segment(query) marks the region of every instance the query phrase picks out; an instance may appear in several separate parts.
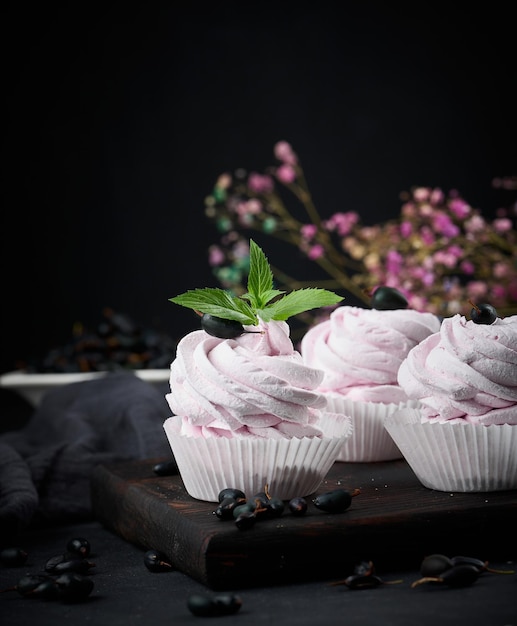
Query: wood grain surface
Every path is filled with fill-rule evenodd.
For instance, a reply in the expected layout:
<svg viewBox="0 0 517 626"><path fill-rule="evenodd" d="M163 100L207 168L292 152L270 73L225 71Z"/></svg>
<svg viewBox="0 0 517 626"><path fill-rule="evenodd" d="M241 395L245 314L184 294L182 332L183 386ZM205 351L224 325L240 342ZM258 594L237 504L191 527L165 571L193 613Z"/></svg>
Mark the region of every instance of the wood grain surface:
<svg viewBox="0 0 517 626"><path fill-rule="evenodd" d="M404 460L376 463L335 463L316 493L322 493L337 487L360 490L347 511L337 514L327 513L316 508L309 496L306 516L296 517L286 511L280 518L260 520L251 529L239 530L233 520L222 521L213 513L217 505L194 499L187 494L179 476L158 477L152 469L162 458L96 467L91 480L92 505L95 516L102 524L128 541L145 549L156 549L164 552L179 570L215 590L265 586L305 581L342 579L350 574L354 565L365 560L373 561L377 571L417 567L425 555L438 552L452 556L461 554L491 561L517 558L517 545L514 538L517 525L517 491L482 493L448 493L431 490L422 486Z"/></svg>

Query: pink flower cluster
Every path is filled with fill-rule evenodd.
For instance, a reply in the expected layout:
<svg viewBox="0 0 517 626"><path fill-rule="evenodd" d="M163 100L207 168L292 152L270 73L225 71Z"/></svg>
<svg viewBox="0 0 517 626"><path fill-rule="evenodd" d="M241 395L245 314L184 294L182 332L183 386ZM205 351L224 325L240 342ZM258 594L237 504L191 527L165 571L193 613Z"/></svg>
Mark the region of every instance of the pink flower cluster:
<svg viewBox="0 0 517 626"><path fill-rule="evenodd" d="M502 310L511 311L517 309L517 235L509 211L501 209L500 213L505 215L489 221L454 191L446 195L440 190L419 187L407 194L399 218L378 226L374 238L359 225L342 240L343 249L353 257L362 260L369 272L358 279L367 289L382 284L395 287L404 293L413 308L433 312L445 316L468 310L470 300L485 300Z"/></svg>
<svg viewBox="0 0 517 626"><path fill-rule="evenodd" d="M209 262L222 286L237 293L244 293L249 259L248 241L255 231L274 237L292 246L322 270L321 284L347 297L347 292L367 306L372 289L381 284L395 287L405 294L412 308L445 316L470 311L472 301L487 301L497 308L500 314L517 314L517 205L499 209L496 219L488 219L454 190L447 193L438 188L416 187L401 195L402 203L399 217L374 225L362 225L360 215L354 210L321 217L314 205L298 157L288 142L280 141L273 147L277 164L260 173L239 170L233 175L226 173L219 177L212 193L206 200L206 213L221 233L219 242L209 247ZM282 276L279 287L290 290L304 283L303 277ZM514 192L517 186L514 178L494 180L494 185ZM293 210L285 198L286 191L297 204Z"/></svg>

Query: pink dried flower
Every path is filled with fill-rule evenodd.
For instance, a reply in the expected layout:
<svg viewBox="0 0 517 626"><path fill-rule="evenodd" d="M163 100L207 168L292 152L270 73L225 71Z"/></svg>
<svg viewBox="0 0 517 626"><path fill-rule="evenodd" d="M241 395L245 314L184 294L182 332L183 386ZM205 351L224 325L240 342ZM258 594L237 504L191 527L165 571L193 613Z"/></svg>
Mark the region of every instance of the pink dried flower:
<svg viewBox="0 0 517 626"><path fill-rule="evenodd" d="M459 246L453 244L447 248L448 253L458 259L462 257L464 253L463 249Z"/></svg>
<svg viewBox="0 0 517 626"><path fill-rule="evenodd" d="M296 179L296 172L294 168L289 164L283 164L277 168L276 172L276 176L281 183L285 184L289 184L293 183Z"/></svg>
<svg viewBox="0 0 517 626"><path fill-rule="evenodd" d="M330 231L337 231L338 234L343 237L347 235L352 231L353 227L359 220L359 215L355 212L349 211L351 212L339 212L332 215L329 219L324 222L325 227Z"/></svg>
<svg viewBox="0 0 517 626"><path fill-rule="evenodd" d="M427 226L423 226L420 230L420 236L422 241L424 245L428 246L432 246L435 242L435 237L433 231Z"/></svg>
<svg viewBox="0 0 517 626"><path fill-rule="evenodd" d="M512 224L511 220L507 218L498 218L493 221L493 225L496 232L501 233L505 233L511 230L513 225Z"/></svg>
<svg viewBox="0 0 517 626"><path fill-rule="evenodd" d="M438 188L436 188L431 191L430 198L430 203L436 206L437 205L442 205L445 200L445 196L442 190Z"/></svg>
<svg viewBox="0 0 517 626"><path fill-rule="evenodd" d="M483 297L487 293L488 289L486 283L479 281L471 281L467 283L467 292L470 298L476 298Z"/></svg>
<svg viewBox="0 0 517 626"><path fill-rule="evenodd" d="M462 219L468 216L471 212L471 208L465 201L460 198L455 198L450 202L449 207L451 211L457 218Z"/></svg>
<svg viewBox="0 0 517 626"><path fill-rule="evenodd" d="M280 141L275 144L274 149L274 153L276 158L281 161L285 164L293 166L297 164L298 160L297 156L292 149L291 145L285 141Z"/></svg>
<svg viewBox="0 0 517 626"><path fill-rule="evenodd" d="M317 227L313 224L306 224L301 227L300 231L301 235L305 240L309 241L314 238L317 233Z"/></svg>
<svg viewBox="0 0 517 626"><path fill-rule="evenodd" d="M453 268L456 264L456 257L448 252L449 251L445 250L439 250L433 254L433 259L435 263L444 265L446 267Z"/></svg>
<svg viewBox="0 0 517 626"><path fill-rule="evenodd" d="M388 272L393 273L398 273L403 264L404 259L400 253L396 250L389 250L386 257L386 267Z"/></svg>
<svg viewBox="0 0 517 626"><path fill-rule="evenodd" d="M248 185L251 191L257 193L264 194L271 193L274 188L274 182L272 178L268 175L264 175L254 172L249 175L248 181Z"/></svg>
<svg viewBox="0 0 517 626"><path fill-rule="evenodd" d="M231 186L232 182L232 176L226 173L219 176L216 183L216 186L221 188L222 189L227 189Z"/></svg>
<svg viewBox="0 0 517 626"><path fill-rule="evenodd" d="M208 250L209 254L209 258L208 261L210 266L218 266L222 264L225 260L225 255L219 246L211 245Z"/></svg>
<svg viewBox="0 0 517 626"><path fill-rule="evenodd" d="M400 228L400 233L403 238L407 238L408 237L412 234L413 230L413 226L411 222L405 221L401 223Z"/></svg>
<svg viewBox="0 0 517 626"><path fill-rule="evenodd" d="M517 278L512 280L511 280L508 285L508 295L511 301L517 301Z"/></svg>
<svg viewBox="0 0 517 626"><path fill-rule="evenodd" d="M475 233L480 232L484 230L486 226L486 222L482 217L478 215L474 215L464 224L465 228L468 233Z"/></svg>
<svg viewBox="0 0 517 626"><path fill-rule="evenodd" d="M418 202L425 202L429 199L431 190L428 188L423 187L419 187L414 190L413 195L414 199Z"/></svg>
<svg viewBox="0 0 517 626"><path fill-rule="evenodd" d="M363 227L359 229L362 238L367 241L374 241L380 234L380 227L376 226L372 226L370 227Z"/></svg>
<svg viewBox="0 0 517 626"><path fill-rule="evenodd" d="M440 211L434 214L433 219L433 226L436 231L446 237L451 238L457 236L459 233L459 228L452 221L449 216L444 213Z"/></svg>
<svg viewBox="0 0 517 626"><path fill-rule="evenodd" d="M410 277L417 279L422 282L422 284L429 286L433 284L437 280L434 272L427 269L423 266L417 266L415 267L409 268L408 273Z"/></svg>
<svg viewBox="0 0 517 626"><path fill-rule="evenodd" d="M431 217L434 213L434 209L431 205L427 203L424 203L419 206L419 212L421 216L427 217Z"/></svg>
<svg viewBox="0 0 517 626"><path fill-rule="evenodd" d="M308 252L308 256L311 260L315 260L322 257L324 255L325 251L322 245L318 244L315 245L310 247L309 251Z"/></svg>
<svg viewBox="0 0 517 626"><path fill-rule="evenodd" d="M509 276L511 271L510 267L505 263L500 262L496 263L495 263L493 267L492 272L494 276L495 277L499 279Z"/></svg>
<svg viewBox="0 0 517 626"><path fill-rule="evenodd" d="M371 272L378 272L381 268L379 256L375 252L371 252L363 258L363 262L366 268Z"/></svg>
<svg viewBox="0 0 517 626"><path fill-rule="evenodd" d="M235 258L240 259L244 259L249 256L249 244L243 240L239 240L232 248L232 252Z"/></svg>
<svg viewBox="0 0 517 626"><path fill-rule="evenodd" d="M411 294L408 299L408 303L410 307L418 311L428 311L429 304L425 298L419 295Z"/></svg>
<svg viewBox="0 0 517 626"><path fill-rule="evenodd" d="M498 177L493 179L492 184L493 188L501 188L509 190L517 190L517 176L510 176L508 177Z"/></svg>
<svg viewBox="0 0 517 626"><path fill-rule="evenodd" d="M475 268L474 264L470 261L465 260L461 262L460 267L461 271L465 273L470 275L474 274L475 270Z"/></svg>
<svg viewBox="0 0 517 626"><path fill-rule="evenodd" d="M415 217L417 213L415 204L411 202L407 202L402 205L401 211L401 215L402 215L407 218Z"/></svg>
<svg viewBox="0 0 517 626"><path fill-rule="evenodd" d="M236 212L241 216L249 214L252 215L257 215L262 211L263 205L257 198L252 198L245 201L239 203L236 208Z"/></svg>
<svg viewBox="0 0 517 626"><path fill-rule="evenodd" d="M507 294L507 292L506 288L502 285L493 285L491 291L491 296L494 300L498 301L500 300L504 300Z"/></svg>

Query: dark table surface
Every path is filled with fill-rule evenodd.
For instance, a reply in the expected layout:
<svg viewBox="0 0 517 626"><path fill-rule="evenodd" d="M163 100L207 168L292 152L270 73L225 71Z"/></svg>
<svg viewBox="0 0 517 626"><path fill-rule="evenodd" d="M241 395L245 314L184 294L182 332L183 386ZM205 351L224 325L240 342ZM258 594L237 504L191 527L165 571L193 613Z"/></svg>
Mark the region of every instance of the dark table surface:
<svg viewBox="0 0 517 626"><path fill-rule="evenodd" d="M0 589L13 587L24 573L40 573L48 558L62 553L68 540L78 536L87 538L91 545L89 560L96 565L90 570L94 588L87 600L77 604L23 597L16 590L0 593L0 623L11 626L34 624L41 626L61 624L111 626L187 624L206 619L192 615L187 606L187 598L194 593L218 594L178 571L153 573L146 568L143 561L144 551L107 530L97 521L79 524L27 530L19 538L29 556L24 566L15 568L1 567L0 572ZM509 574L483 573L473 585L459 589L427 584L412 588L410 584L421 577L418 571L394 571L377 572L385 582L393 582L371 589L353 590L344 585L332 585L332 579L301 584L226 591L238 593L242 601L242 608L234 615L214 618L216 623L277 624L288 625L343 624L374 626L425 626L430 625L517 626L517 573ZM500 569L514 570L517 563L510 561L489 564ZM510 535L515 529L505 529Z"/></svg>
<svg viewBox="0 0 517 626"><path fill-rule="evenodd" d="M392 568L376 572L387 583L372 589L353 590L321 575L313 582L226 591L239 594L243 607L234 615L214 618L216 624L278 624L284 626L346 625L355 626L517 626L517 546L514 527L502 528L501 533L508 536L508 553L492 562L491 555L484 553L484 536L479 537L479 553L467 555L489 560L491 567L515 572L508 574L484 573L470 586L458 589L426 584L412 588L411 584L420 578L419 568L407 569ZM186 605L190 594L201 593L212 595L217 593L179 571L152 574L144 565L144 550L127 542L94 519L86 522L43 527L31 526L17 537L17 543L28 552L28 559L23 566L15 568L0 566L0 590L13 587L24 573L41 573L49 557L64 553L67 541L74 537L86 537L92 546L89 560L95 564L88 574L94 582L93 590L85 602L75 604L23 597L16 591L0 592L0 625L5 626L49 625L56 626L61 624L107 626L190 624L209 619L192 615ZM10 412L18 421L25 416L21 413ZM343 579L351 573L344 570Z"/></svg>

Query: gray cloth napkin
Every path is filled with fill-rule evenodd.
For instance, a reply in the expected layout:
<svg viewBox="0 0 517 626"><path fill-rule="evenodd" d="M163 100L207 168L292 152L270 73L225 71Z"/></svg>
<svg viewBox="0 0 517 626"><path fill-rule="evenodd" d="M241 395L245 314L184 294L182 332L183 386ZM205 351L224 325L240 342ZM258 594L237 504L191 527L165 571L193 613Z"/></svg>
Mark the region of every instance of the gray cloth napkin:
<svg viewBox="0 0 517 626"><path fill-rule="evenodd" d="M102 378L68 385L49 391L22 430L3 433L0 437L0 533L11 535L31 524L70 522L91 518L90 479L92 471L98 464L158 457L173 457L162 424L170 414L164 393L131 373L111 373Z"/></svg>

